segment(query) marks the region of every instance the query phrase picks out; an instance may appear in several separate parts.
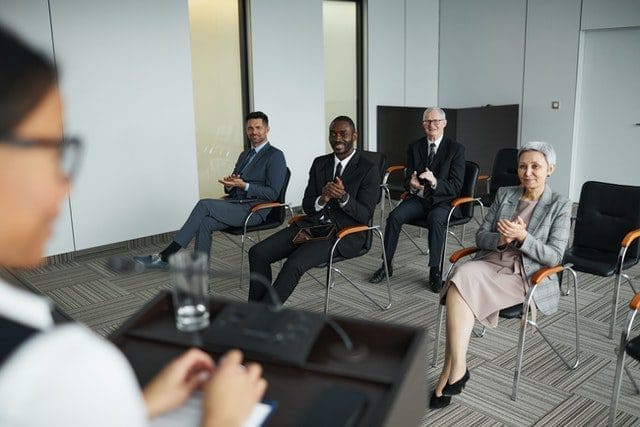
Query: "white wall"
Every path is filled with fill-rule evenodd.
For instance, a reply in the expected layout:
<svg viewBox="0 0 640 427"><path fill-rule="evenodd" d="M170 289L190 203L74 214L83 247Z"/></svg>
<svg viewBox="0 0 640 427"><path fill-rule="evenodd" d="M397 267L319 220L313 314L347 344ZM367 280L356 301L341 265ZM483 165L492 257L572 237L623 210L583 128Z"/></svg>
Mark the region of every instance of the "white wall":
<svg viewBox="0 0 640 427"><path fill-rule="evenodd" d="M49 18L48 2L44 0L26 2L22 0L3 0L0 9L0 21L4 27L9 28L36 49L53 60L53 48ZM60 207L59 215L54 225L53 233L46 246L46 255L51 255L74 251L74 246L69 199L65 198Z"/></svg>
<svg viewBox="0 0 640 427"><path fill-rule="evenodd" d="M324 86L322 0L306 1L268 0L252 0L250 4L251 48L252 62L251 67L253 92L252 109L264 111L269 117L271 130L268 138L272 144L283 151L292 174L287 194L287 201L300 206L308 178L308 171L314 158L325 153L325 129L328 125L324 118Z"/></svg>
<svg viewBox="0 0 640 427"><path fill-rule="evenodd" d="M527 14L526 51L521 119L521 141L546 141L553 145L557 153L557 168L550 181L552 188L569 196L572 165L573 120L575 111L577 65L580 29L580 16L581 0L565 0L560 2L544 0L529 0ZM560 109L551 109L551 101L560 101Z"/></svg>
<svg viewBox="0 0 640 427"><path fill-rule="evenodd" d="M583 0L582 13L582 30L612 28L640 26L640 1L636 0Z"/></svg>
<svg viewBox="0 0 640 427"><path fill-rule="evenodd" d="M526 0L488 0L480 1L458 0L446 0L440 2L439 97L439 104L444 107L454 108L478 106L489 104L520 104L522 96L522 76L523 72Z"/></svg>
<svg viewBox="0 0 640 427"><path fill-rule="evenodd" d="M393 2L384 0L369 0L367 5L368 23L368 44L367 48L368 64L368 146L371 151L376 149L377 128L376 111L378 105L409 106L427 106L436 104L438 97L437 81L438 71L438 20L439 6L437 0L398 0Z"/></svg>
<svg viewBox="0 0 640 427"><path fill-rule="evenodd" d="M38 46L51 50L51 36L55 47L55 58L61 72L59 81L66 113L65 134L81 136L87 146L83 163L71 194L74 243L71 239L71 222L68 211L63 212L56 234L48 251L49 255L83 249L177 229L182 223L197 199L193 104L187 3L168 0L140 0L135 2L71 1L51 0L50 19L47 2L3 2L2 16L19 30L19 34Z"/></svg>

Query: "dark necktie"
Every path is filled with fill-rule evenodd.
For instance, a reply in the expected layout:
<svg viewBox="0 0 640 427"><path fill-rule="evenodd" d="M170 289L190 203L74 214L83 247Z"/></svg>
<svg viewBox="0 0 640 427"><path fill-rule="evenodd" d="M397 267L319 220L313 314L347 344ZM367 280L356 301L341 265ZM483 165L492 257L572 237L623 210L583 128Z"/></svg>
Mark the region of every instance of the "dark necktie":
<svg viewBox="0 0 640 427"><path fill-rule="evenodd" d="M238 174L242 174L251 161L255 155L256 153L255 149L252 148L249 152L241 165L238 169Z"/></svg>
<svg viewBox="0 0 640 427"><path fill-rule="evenodd" d="M342 164L343 163L339 162L336 167L335 173L334 176L334 180L338 177L340 177L342 172Z"/></svg>
<svg viewBox="0 0 640 427"><path fill-rule="evenodd" d="M430 170L432 168L436 152L436 144L434 143L430 143L429 148L430 146L428 157L428 166Z"/></svg>

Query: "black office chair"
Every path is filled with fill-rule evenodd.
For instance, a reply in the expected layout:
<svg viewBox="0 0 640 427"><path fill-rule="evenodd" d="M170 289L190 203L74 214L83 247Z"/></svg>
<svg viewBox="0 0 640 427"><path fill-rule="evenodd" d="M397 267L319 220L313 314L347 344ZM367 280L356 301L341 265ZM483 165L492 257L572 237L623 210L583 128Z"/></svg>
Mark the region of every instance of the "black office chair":
<svg viewBox="0 0 640 427"><path fill-rule="evenodd" d="M609 338L613 338L613 330L615 325L620 284L623 277L627 281L635 293L632 280L623 272L638 263L640 256L640 248L636 237L640 230L640 187L590 181L583 184L575 224L573 245L565 253L563 262L573 264L575 270L603 277L615 276L609 333Z"/></svg>
<svg viewBox="0 0 640 427"><path fill-rule="evenodd" d="M337 238L331 250L328 262L318 265L314 268L327 268L327 277L325 285L325 299L324 314L328 313L330 297L330 293L335 284L333 274L334 272L340 275L365 297L371 302L383 310L388 310L391 306L391 293L388 275L386 281L388 298L386 304L379 303L370 296L358 285L339 269L334 265L340 262L360 257L367 254L371 250L373 239L373 232L379 237L382 250L383 263L388 272L387 262L384 247L384 238L379 225L373 225L373 219L373 213L367 224L356 225L344 228L337 233ZM336 248L342 239L344 239L353 234L367 231L367 235L364 246L356 256L351 258L346 258L336 253ZM386 157L383 153L366 151L360 151L361 154L377 165L381 176L384 174L386 163ZM306 215L299 215L290 219L290 224L302 219ZM381 192L378 204L382 201L383 193Z"/></svg>
<svg viewBox="0 0 640 427"><path fill-rule="evenodd" d="M625 364L625 358L627 354L636 360L640 362L640 336L631 339L629 338L634 320L640 308L640 292L632 298L629 304L630 311L627 315L625 326L621 334L620 345L618 349L618 356L614 380L610 409L609 422L609 426L615 425L615 420L620 393L622 378L622 370L624 369L631 381L635 389L636 393L640 393L640 389Z"/></svg>
<svg viewBox="0 0 640 427"><path fill-rule="evenodd" d="M540 334L545 341L568 368L572 370L576 369L580 361L579 317L578 310L577 277L575 272L570 264L565 264L552 267L544 267L534 273L531 279L531 285L525 297L524 304L518 304L500 311L500 317L507 318L521 318L519 336L518 349L511 396L511 400L517 400L518 389L523 359L527 325L534 327ZM547 337L538 323L530 318L530 308L532 304L536 286L548 277L554 274L559 274L564 271L569 271L572 275L572 281L574 297L575 315L575 359L572 363L566 359ZM441 335L444 306L439 304L438 307L436 333L432 362L432 366L437 366L437 362ZM456 263L463 258L479 251L479 247L467 247L454 252L450 257L450 264L445 281L449 278ZM484 326L481 332L475 335L482 337L485 331Z"/></svg>
<svg viewBox="0 0 640 427"><path fill-rule="evenodd" d="M444 265L445 253L448 241L448 236L453 236L461 247L465 247L463 243L465 231L465 225L471 221L474 217L474 211L476 204L480 206L483 217L483 205L480 199L475 197L475 190L479 173L479 167L477 163L469 161L465 161L465 172L459 197L451 201L447 222L445 234L445 240L442 249L442 254L440 267L440 271L444 272ZM408 224L421 228L428 229L428 225L425 218L409 222ZM462 225L461 237L460 238L450 229L455 226ZM403 200L410 196L408 193L403 193ZM421 250L417 243L410 238L413 243Z"/></svg>
<svg viewBox="0 0 640 427"><path fill-rule="evenodd" d="M285 202L287 190L291 174L290 169L287 168L284 182L277 201L257 204L251 207L250 211L246 218L242 227L232 227L222 230L225 236L230 237L227 235L241 236L241 250L240 287L242 284L244 275L245 249L245 243L247 239L256 244L256 242L248 233L257 232L259 242L259 232L265 230L274 229L285 223L287 211L292 219L293 212L289 204ZM251 217L262 209L271 209L265 220L259 224L251 226L248 223ZM230 238L233 242L237 244L235 241Z"/></svg>
<svg viewBox="0 0 640 427"><path fill-rule="evenodd" d="M505 186L516 186L520 184L518 176L518 149L514 148L504 148L497 151L493 164L491 175L480 175L477 180L486 182L486 193L480 196L482 202L484 206L490 206L493 202L498 189Z"/></svg>

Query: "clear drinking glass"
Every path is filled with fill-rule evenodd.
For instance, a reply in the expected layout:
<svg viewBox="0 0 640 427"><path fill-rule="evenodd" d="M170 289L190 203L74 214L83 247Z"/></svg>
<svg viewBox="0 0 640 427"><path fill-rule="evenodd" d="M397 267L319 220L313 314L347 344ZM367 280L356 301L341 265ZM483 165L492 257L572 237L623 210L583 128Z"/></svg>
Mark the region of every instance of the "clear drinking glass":
<svg viewBox="0 0 640 427"><path fill-rule="evenodd" d="M207 296L208 292L208 258L206 254L199 252L181 251L176 253L169 258L169 265L173 282L172 294L176 320L176 327L182 331L194 331L206 328L209 324L209 316Z"/></svg>

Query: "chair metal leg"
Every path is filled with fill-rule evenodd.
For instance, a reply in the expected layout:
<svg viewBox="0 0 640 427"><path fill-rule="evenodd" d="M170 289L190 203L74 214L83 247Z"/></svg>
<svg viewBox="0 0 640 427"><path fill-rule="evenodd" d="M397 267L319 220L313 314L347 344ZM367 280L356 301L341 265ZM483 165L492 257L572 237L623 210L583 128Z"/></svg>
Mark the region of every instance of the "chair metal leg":
<svg viewBox="0 0 640 427"><path fill-rule="evenodd" d="M481 328L480 332L477 332L474 328L472 331L474 335L478 338L483 338L486 333L486 327L483 325Z"/></svg>
<svg viewBox="0 0 640 427"><path fill-rule="evenodd" d="M634 377L628 367L628 366L625 365L624 367L625 371L633 386L636 393L636 394L640 394L640 387L636 381Z"/></svg>
<svg viewBox="0 0 640 427"><path fill-rule="evenodd" d="M638 311L633 310L628 313L625 327L621 333L620 342L618 349L618 355L614 380L608 426L614 426L622 379L622 370L625 369L626 346L628 341L628 337L635 317Z"/></svg>
<svg viewBox="0 0 640 427"><path fill-rule="evenodd" d="M365 297L371 302L382 310L386 310L391 307L392 297L390 287L390 281L388 271L388 267L386 255L384 249L383 235L378 226L370 228L370 231L375 232L380 239L382 248L383 262L386 274L387 296L387 300L386 305L381 304L368 295L365 291L339 269L333 266L333 260L336 247L341 239L337 239L332 248L330 254L327 276L325 296L325 302L324 313L328 314L330 295L330 291L333 287L333 272L335 272L341 276Z"/></svg>
<svg viewBox="0 0 640 427"><path fill-rule="evenodd" d="M619 296L620 285L622 278L623 274L619 272L616 276L616 281L614 287L611 315L610 325L608 337L609 339L613 339L613 334L616 321L617 317L617 307Z"/></svg>
<svg viewBox="0 0 640 427"><path fill-rule="evenodd" d="M569 271L573 278L575 313L575 332L576 336L575 359L572 363L564 357L547 337L537 323L529 319L529 309L535 288L534 286L527 295L527 302L524 307L523 320L521 326L517 360L511 399L515 401L517 398L517 394L520 374L521 372L526 330L527 324L535 327L538 332L549 346L560 359L569 369L574 370L579 366L580 360L580 346L579 323L579 314L577 288L577 275L573 269L565 266L565 271Z"/></svg>

